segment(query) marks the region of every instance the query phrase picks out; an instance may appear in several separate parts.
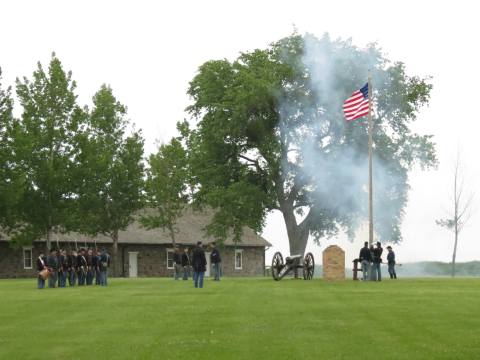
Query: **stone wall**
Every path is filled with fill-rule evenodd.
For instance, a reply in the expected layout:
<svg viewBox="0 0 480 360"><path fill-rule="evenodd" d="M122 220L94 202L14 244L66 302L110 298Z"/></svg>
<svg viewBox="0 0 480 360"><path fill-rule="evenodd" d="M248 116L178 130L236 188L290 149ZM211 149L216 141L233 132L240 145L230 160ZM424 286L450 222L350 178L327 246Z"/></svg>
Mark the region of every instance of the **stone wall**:
<svg viewBox="0 0 480 360"><path fill-rule="evenodd" d="M222 273L226 276L263 276L265 271L265 252L263 247L237 247L237 250L242 251L242 269L235 269L235 247L228 247L221 250L222 264Z"/></svg>
<svg viewBox="0 0 480 360"><path fill-rule="evenodd" d="M167 269L167 250L173 247L169 245L163 245L119 244L117 260L112 258L112 262L116 260L120 263L118 268L122 271L116 276L129 276L129 252L137 252L137 273L138 277L164 277L173 275L173 269ZM235 269L235 247L230 247L220 249L222 260L222 273L226 276L264 276L265 253L264 248L260 247L237 247L237 249L242 251L242 269ZM24 269L23 258L23 250L10 248L8 242L0 241L0 278L30 278L36 276L36 260L41 252L45 250L45 243L35 243L32 249L32 269ZM105 247L108 253L112 255L112 244L98 244L99 248ZM65 244L59 243L60 247L67 249L71 248L73 244ZM85 244L78 244L78 247L83 247ZM109 273L113 275L112 268ZM188 247L193 250L193 245ZM56 243L51 245L56 247Z"/></svg>
<svg viewBox="0 0 480 360"><path fill-rule="evenodd" d="M32 248L32 269L24 269L23 249L12 249L7 242L0 241L0 278L28 278L36 276L36 260L40 254L45 248L43 244L35 244Z"/></svg>
<svg viewBox="0 0 480 360"><path fill-rule="evenodd" d="M328 280L345 280L345 253L339 246L335 245L331 245L323 251L323 279Z"/></svg>
<svg viewBox="0 0 480 360"><path fill-rule="evenodd" d="M173 269L167 269L167 249L172 249L172 246L166 245L135 245L126 245L122 247L122 252L124 268L123 268L125 276L129 277L129 252L138 252L137 259L137 267L138 277L149 277L156 276L165 277L173 276ZM265 252L263 247L237 247L237 250L242 250L242 269L235 269L235 248L231 247L227 247L220 250L222 262L222 274L226 276L264 276ZM190 259L193 246L189 246L190 252ZM207 255L210 250L206 249Z"/></svg>
<svg viewBox="0 0 480 360"><path fill-rule="evenodd" d="M29 278L37 276L36 261L41 252L48 256L44 242L37 242L25 248L32 248L32 269L24 269L23 247L18 249L10 247L8 242L4 241L0 241L0 278ZM72 243L59 243L59 247L68 250L76 248ZM98 248L105 247L110 254L112 253L112 249L111 245L98 244ZM52 247L57 248L57 243L52 241ZM77 244L79 248L84 247L84 244ZM92 246L94 244L86 244Z"/></svg>

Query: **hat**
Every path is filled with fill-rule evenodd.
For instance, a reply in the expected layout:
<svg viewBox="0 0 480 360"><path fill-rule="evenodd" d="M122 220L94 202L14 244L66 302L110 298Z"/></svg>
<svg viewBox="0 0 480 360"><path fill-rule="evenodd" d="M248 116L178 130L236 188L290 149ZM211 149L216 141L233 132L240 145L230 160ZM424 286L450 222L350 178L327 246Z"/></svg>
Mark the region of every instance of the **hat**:
<svg viewBox="0 0 480 360"><path fill-rule="evenodd" d="M388 249L392 249L392 247L390 246L385 247Z"/></svg>

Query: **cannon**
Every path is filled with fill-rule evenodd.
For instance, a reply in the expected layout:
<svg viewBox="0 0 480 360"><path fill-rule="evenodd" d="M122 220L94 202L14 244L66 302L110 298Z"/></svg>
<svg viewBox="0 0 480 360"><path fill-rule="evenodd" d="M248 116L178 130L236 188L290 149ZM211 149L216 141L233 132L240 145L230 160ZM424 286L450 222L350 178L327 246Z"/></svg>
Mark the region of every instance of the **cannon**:
<svg viewBox="0 0 480 360"><path fill-rule="evenodd" d="M307 253L304 258L300 255L296 255L290 256L285 258L285 263L282 255L280 252L276 252L272 259L272 264L271 268L272 276L275 281L279 281L288 274L292 272L296 273L299 269L303 269L303 277L305 280L309 280L313 279L315 262L314 264L314 258L312 253Z"/></svg>

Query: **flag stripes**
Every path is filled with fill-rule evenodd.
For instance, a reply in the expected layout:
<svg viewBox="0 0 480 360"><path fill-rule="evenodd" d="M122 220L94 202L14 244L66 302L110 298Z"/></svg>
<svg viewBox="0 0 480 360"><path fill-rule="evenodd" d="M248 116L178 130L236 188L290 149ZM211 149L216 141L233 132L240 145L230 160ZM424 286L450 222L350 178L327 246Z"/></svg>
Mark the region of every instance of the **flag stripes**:
<svg viewBox="0 0 480 360"><path fill-rule="evenodd" d="M344 102L343 109L346 121L352 121L362 117L369 114L369 105L368 82L361 89L357 90Z"/></svg>

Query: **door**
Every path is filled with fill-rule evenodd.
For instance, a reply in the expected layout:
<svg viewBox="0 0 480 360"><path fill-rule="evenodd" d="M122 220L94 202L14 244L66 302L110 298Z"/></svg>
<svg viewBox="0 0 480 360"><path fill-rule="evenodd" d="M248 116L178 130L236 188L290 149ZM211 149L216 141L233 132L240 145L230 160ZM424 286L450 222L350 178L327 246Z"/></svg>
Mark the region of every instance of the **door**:
<svg viewBox="0 0 480 360"><path fill-rule="evenodd" d="M210 275L211 267L210 254L212 253L208 252L205 252L206 259L207 263L206 268L205 277L209 277Z"/></svg>
<svg viewBox="0 0 480 360"><path fill-rule="evenodd" d="M137 264L138 252L129 252L129 277L137 277Z"/></svg>

